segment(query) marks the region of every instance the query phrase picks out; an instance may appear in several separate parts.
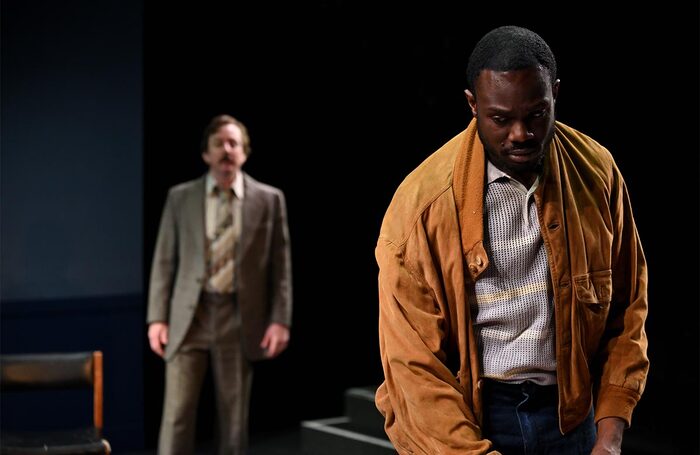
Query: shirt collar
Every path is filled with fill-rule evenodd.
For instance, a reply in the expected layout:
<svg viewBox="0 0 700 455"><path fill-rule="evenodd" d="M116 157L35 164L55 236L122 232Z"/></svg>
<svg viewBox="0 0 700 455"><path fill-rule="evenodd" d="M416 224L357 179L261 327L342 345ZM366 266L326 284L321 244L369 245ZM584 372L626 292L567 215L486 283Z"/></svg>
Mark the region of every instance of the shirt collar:
<svg viewBox="0 0 700 455"><path fill-rule="evenodd" d="M236 177L232 183L231 187L236 197L240 200L242 200L244 196L244 188L243 173L239 170ZM211 195L213 191L216 186L216 181L211 173L207 173L206 178L206 194Z"/></svg>
<svg viewBox="0 0 700 455"><path fill-rule="evenodd" d="M499 169L494 165L487 158L486 181L487 186L493 183L498 180L503 178L507 179L510 183L523 190L529 195L539 186L540 176L538 175L530 188L525 188L525 186L521 183L506 173Z"/></svg>
<svg viewBox="0 0 700 455"><path fill-rule="evenodd" d="M492 164L490 160L487 160L487 172L486 170L487 185L488 185L501 178L506 178L510 180L511 178L509 175L502 171Z"/></svg>

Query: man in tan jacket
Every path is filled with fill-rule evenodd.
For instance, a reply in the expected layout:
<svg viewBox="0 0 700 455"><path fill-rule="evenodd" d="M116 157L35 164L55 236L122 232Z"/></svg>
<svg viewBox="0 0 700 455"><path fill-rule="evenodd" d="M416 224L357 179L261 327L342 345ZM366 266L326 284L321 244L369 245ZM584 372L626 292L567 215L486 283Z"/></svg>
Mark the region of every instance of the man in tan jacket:
<svg viewBox="0 0 700 455"><path fill-rule="evenodd" d="M201 148L203 158L210 170L205 176L170 188L161 220L150 278L148 313L148 336L151 349L166 360L165 398L159 441L159 454L193 454L197 405L203 379L210 361L214 380L219 421L219 454L243 454L247 444L247 419L252 374L251 361L277 357L285 349L290 335L292 300L290 247L284 195L280 190L259 182L240 170L250 152L250 140L245 126L233 117L223 115L213 118L204 131Z"/></svg>
<svg viewBox="0 0 700 455"><path fill-rule="evenodd" d="M380 347L385 380L376 393L376 404L385 417L385 429L400 454L620 454L623 430L630 425L633 410L643 392L649 365L644 325L647 313L647 267L635 224L625 182L610 153L593 139L555 120L555 102L560 84L552 51L539 35L527 29L507 25L490 31L478 42L469 59L467 100L474 118L467 127L410 173L398 188L385 215L375 253L379 267Z"/></svg>

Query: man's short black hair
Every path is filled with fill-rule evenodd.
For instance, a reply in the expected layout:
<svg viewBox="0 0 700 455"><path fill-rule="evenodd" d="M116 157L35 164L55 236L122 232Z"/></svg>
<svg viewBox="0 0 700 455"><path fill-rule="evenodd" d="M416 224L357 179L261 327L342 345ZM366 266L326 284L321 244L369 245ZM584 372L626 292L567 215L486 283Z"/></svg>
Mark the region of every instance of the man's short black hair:
<svg viewBox="0 0 700 455"><path fill-rule="evenodd" d="M476 97L475 82L482 70L487 69L497 71L508 71L535 67L540 66L547 70L550 76L552 84L556 81L557 71L555 58L547 43L536 33L528 29L516 26L501 26L490 31L479 40L472 52L467 67L467 87Z"/></svg>

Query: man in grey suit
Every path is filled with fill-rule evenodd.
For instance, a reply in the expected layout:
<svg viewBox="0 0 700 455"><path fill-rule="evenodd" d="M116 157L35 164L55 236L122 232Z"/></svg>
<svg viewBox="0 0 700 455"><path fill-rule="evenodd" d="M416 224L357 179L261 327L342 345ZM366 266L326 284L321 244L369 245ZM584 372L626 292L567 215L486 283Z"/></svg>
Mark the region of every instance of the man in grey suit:
<svg viewBox="0 0 700 455"><path fill-rule="evenodd" d="M247 130L241 122L228 115L221 115L213 118L204 131L201 150L210 171L203 177L174 186L169 191L162 216L151 271L147 320L149 344L152 350L166 361L165 397L159 440L159 454L194 454L196 414L203 379L210 361L215 385L219 424L219 454L243 454L247 446L248 411L253 361L277 357L289 343L292 301L290 248L284 194L278 189L258 182L241 170L250 152L250 141Z"/></svg>

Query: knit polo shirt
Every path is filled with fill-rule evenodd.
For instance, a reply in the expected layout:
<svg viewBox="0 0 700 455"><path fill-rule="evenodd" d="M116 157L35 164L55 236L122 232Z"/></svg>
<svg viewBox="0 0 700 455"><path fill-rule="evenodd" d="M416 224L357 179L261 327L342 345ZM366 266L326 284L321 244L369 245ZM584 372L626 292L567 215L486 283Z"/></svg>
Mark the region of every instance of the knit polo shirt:
<svg viewBox="0 0 700 455"><path fill-rule="evenodd" d="M507 382L521 382L529 380L542 385L556 383L556 372L554 312L546 249L540 231L536 205L533 194L539 183L539 176L529 189L487 161L487 177L484 208L484 247L490 260L487 268L471 288L471 310L473 325L478 342L482 367L481 376Z"/></svg>

